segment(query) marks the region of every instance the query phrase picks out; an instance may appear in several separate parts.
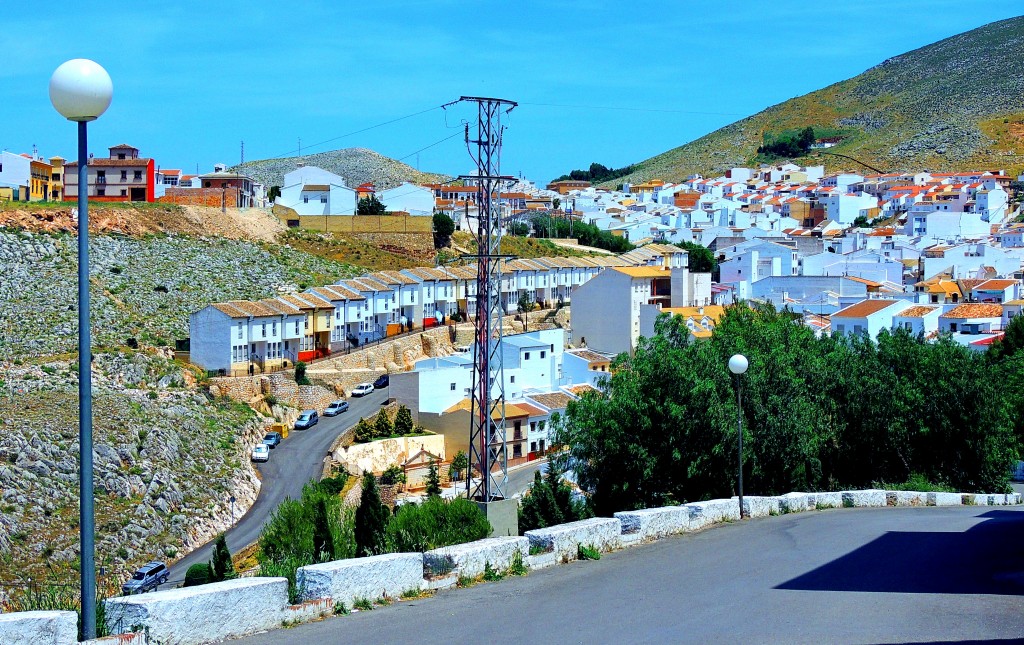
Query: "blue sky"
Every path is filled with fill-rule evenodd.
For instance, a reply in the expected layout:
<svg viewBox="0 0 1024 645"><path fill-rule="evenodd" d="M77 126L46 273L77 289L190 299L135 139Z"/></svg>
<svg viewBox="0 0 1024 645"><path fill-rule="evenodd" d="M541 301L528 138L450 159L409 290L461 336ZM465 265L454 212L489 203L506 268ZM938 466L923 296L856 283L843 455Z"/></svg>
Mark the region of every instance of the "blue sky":
<svg viewBox="0 0 1024 645"><path fill-rule="evenodd" d="M16 1L4 7L0 41L0 148L27 153L36 143L42 155L75 155L75 129L52 109L46 92L49 75L66 58L90 57L108 69L116 89L110 110L90 127L90 150L99 155L115 143L131 143L164 168L209 171L215 162L238 163L243 139L246 160L294 155L301 137L304 153L359 146L417 165L416 151L459 133L460 118L473 116L468 108L435 110L351 136L342 135L435 107L464 95L498 96L520 102L507 124L502 171L542 181L595 161L616 167L648 158L766 107L852 76L892 56L1017 13L1008 3L878 0L836 1L819 4L709 1L628 3L525 1L511 3L446 1L312 2L199 2L94 4L56 0L44 6ZM421 151L419 168L458 175L472 169L460 136Z"/></svg>

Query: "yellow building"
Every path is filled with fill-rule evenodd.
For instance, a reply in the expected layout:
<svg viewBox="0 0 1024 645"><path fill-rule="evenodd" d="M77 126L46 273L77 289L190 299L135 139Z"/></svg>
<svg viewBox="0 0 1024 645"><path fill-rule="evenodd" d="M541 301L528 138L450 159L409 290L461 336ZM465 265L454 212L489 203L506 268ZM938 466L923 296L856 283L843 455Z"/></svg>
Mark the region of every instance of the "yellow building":
<svg viewBox="0 0 1024 645"><path fill-rule="evenodd" d="M52 165L40 159L31 158L30 165L29 201L46 201L50 195L50 190L52 170Z"/></svg>
<svg viewBox="0 0 1024 645"><path fill-rule="evenodd" d="M62 201L64 193L64 158L58 156L50 157L51 172L50 193L49 201Z"/></svg>

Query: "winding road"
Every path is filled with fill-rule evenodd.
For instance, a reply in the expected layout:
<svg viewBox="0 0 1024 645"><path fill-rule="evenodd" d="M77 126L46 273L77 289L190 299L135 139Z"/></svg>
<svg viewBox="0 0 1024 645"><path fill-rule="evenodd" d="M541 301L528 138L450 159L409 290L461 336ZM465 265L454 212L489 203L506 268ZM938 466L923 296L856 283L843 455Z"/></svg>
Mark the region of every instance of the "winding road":
<svg viewBox="0 0 1024 645"><path fill-rule="evenodd" d="M333 417L321 417L318 424L307 430L292 430L287 438L271 452L269 462L255 464L262 478L262 486L256 501L246 514L225 533L229 550L234 552L256 541L264 525L278 505L287 498L296 499L300 497L303 486L312 479L319 478L325 457L336 438L363 417L370 417L376 414L388 397L388 389L382 389L361 398L351 398L349 411ZM175 586L183 581L187 569L194 564L209 561L212 557L212 540L171 565L171 577L167 585Z"/></svg>
<svg viewBox="0 0 1024 645"><path fill-rule="evenodd" d="M1024 635L1024 556L1020 548L1024 527L1024 507L971 507L835 509L736 522L604 555L599 561L577 562L530 573L524 577L440 592L433 596L232 641L247 645L274 645L396 643L433 645L440 642L595 643L774 643L1019 642Z"/></svg>

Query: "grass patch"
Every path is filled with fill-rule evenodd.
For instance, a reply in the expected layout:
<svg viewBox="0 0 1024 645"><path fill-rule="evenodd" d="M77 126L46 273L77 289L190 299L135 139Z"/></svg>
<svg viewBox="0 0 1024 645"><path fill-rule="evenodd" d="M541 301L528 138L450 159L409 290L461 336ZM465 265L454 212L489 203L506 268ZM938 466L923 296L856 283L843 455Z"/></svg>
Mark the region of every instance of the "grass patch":
<svg viewBox="0 0 1024 645"><path fill-rule="evenodd" d="M357 598L353 605L354 609L362 611L371 611L375 608L373 602L368 599L364 598Z"/></svg>
<svg viewBox="0 0 1024 645"><path fill-rule="evenodd" d="M485 562L484 572L482 576L483 581L492 582L498 581L504 578L504 573L497 570L488 562Z"/></svg>
<svg viewBox="0 0 1024 645"><path fill-rule="evenodd" d="M522 576L527 575L528 569L524 563L522 553L518 550L513 554L513 558L507 571L507 575L516 576Z"/></svg>
<svg viewBox="0 0 1024 645"><path fill-rule="evenodd" d="M873 482L873 487L879 489L897 491L926 492L958 492L951 487L942 483L936 483L931 481L923 475L918 473L913 473L906 482L896 484L892 484L883 482Z"/></svg>
<svg viewBox="0 0 1024 645"><path fill-rule="evenodd" d="M578 547L578 560L599 560L601 557L600 551L592 545L583 545L581 543Z"/></svg>

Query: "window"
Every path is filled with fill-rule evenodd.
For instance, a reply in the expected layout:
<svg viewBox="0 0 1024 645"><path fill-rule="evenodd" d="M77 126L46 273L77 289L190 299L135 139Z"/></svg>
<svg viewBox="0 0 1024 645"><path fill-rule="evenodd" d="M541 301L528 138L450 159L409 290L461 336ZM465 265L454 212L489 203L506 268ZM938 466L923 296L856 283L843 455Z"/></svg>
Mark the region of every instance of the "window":
<svg viewBox="0 0 1024 645"><path fill-rule="evenodd" d="M299 322L297 321L295 321L295 332L293 332L297 335L299 332Z"/></svg>
<svg viewBox="0 0 1024 645"><path fill-rule="evenodd" d="M243 324L244 323L241 322L237 323L237 338L239 339L243 338Z"/></svg>
<svg viewBox="0 0 1024 645"><path fill-rule="evenodd" d="M515 377L516 376L512 375L510 377L510 383L515 383Z"/></svg>
<svg viewBox="0 0 1024 645"><path fill-rule="evenodd" d="M309 200L308 196L303 196L303 203L308 203L309 201Z"/></svg>
<svg viewBox="0 0 1024 645"><path fill-rule="evenodd" d="M327 197L325 196L321 196L320 201L322 204L326 204L327 202Z"/></svg>
<svg viewBox="0 0 1024 645"><path fill-rule="evenodd" d="M125 189L120 189L120 196L123 196L121 197L127 196L127 190Z"/></svg>
<svg viewBox="0 0 1024 645"><path fill-rule="evenodd" d="M98 188L97 191L97 196L105 196L105 189L103 188Z"/></svg>
<svg viewBox="0 0 1024 645"><path fill-rule="evenodd" d="M261 333L262 337L266 338L266 324L265 322L261 324Z"/></svg>
<svg viewBox="0 0 1024 645"><path fill-rule="evenodd" d="M142 171L138 170L134 171L133 179L136 181L141 181L142 179Z"/></svg>
<svg viewBox="0 0 1024 645"><path fill-rule="evenodd" d="M456 389L456 384L457 383L453 382L451 383L450 384L450 391L455 391Z"/></svg>
<svg viewBox="0 0 1024 645"><path fill-rule="evenodd" d="M950 323L949 328L951 332L956 332L957 330L957 323Z"/></svg>
<svg viewBox="0 0 1024 645"><path fill-rule="evenodd" d="M120 174L121 174L120 179L123 182L127 180L127 172L126 170L122 170Z"/></svg>
<svg viewBox="0 0 1024 645"><path fill-rule="evenodd" d="M546 351L543 351L543 349L540 353L540 358L542 359L546 358Z"/></svg>
<svg viewBox="0 0 1024 645"><path fill-rule="evenodd" d="M529 360L530 358L530 352L525 352L524 356L524 360Z"/></svg>
<svg viewBox="0 0 1024 645"><path fill-rule="evenodd" d="M271 333L276 336L277 332L277 325L276 321L272 322Z"/></svg>

